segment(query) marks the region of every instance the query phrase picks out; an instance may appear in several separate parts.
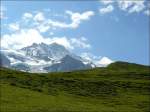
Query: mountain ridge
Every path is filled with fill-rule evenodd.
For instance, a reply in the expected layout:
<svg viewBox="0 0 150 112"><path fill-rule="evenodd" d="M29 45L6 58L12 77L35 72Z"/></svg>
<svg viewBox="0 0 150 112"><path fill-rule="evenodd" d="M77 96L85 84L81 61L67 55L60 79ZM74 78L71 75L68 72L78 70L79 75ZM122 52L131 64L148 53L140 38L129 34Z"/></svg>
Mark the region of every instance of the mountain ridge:
<svg viewBox="0 0 150 112"><path fill-rule="evenodd" d="M17 50L15 51L3 50L0 52L7 56L6 57L11 63L10 68L14 68L18 70L34 72L49 72L58 70L59 71L66 71L66 68L68 67L69 68L67 71L77 70L80 69L92 68L92 65L83 63L83 59L81 57L74 54L67 49L63 46L56 43L48 44L42 43L36 44L38 43L34 43L31 45ZM64 62L61 60L67 56L69 56L74 59L71 60L76 60L71 62L73 63L69 63L69 65L66 64L60 64L63 66L58 65L59 62ZM51 65L51 71L44 68L50 67ZM75 65L76 66L70 66L70 65ZM60 68L65 68L63 69L58 69ZM21 65L21 67L18 66ZM81 66L77 67L79 65ZM68 60L70 59L65 59ZM3 66L2 64L1 66ZM54 68L55 70L53 70ZM46 70L48 71L45 71Z"/></svg>

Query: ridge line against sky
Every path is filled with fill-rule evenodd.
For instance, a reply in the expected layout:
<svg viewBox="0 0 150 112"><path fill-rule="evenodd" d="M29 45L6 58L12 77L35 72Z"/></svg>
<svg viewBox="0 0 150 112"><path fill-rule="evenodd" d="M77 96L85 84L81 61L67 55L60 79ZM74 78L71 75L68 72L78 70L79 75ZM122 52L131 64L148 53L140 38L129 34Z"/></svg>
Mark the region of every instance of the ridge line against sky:
<svg viewBox="0 0 150 112"><path fill-rule="evenodd" d="M2 21L1 27L2 29L1 34L1 41L2 47L14 49L24 47L30 45L35 42L39 43L44 42L48 44L54 42L56 42L64 46L72 51L82 55L85 54L90 57L90 56L99 58L104 56L109 57L114 60L122 60L144 64L149 64L149 25L150 10L150 2L144 0L128 1L123 0L121 1L106 0L104 1L95 1L91 2L89 1L84 4L80 4L80 1L75 2L62 2L59 4L56 2L30 2L32 6L27 6L28 2L26 1L22 2L12 1L12 3L8 1L2 1L2 5L0 13L1 23ZM15 5L10 5L13 3ZM15 16L12 15L15 14ZM143 59L140 58L143 57Z"/></svg>

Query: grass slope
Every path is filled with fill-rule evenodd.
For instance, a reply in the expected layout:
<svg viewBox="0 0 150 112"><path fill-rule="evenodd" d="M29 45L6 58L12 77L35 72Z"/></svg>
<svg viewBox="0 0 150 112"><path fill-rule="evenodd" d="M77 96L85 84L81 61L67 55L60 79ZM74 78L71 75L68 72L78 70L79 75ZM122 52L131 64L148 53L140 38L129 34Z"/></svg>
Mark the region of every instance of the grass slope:
<svg viewBox="0 0 150 112"><path fill-rule="evenodd" d="M110 65L106 68L97 68L89 70L78 71L62 73L35 74L28 73L11 70L4 68L0 68L0 79L1 93L0 106L1 112L62 112L150 112L150 77L149 72L150 74L150 68L146 66L139 65L122 62L117 62Z"/></svg>

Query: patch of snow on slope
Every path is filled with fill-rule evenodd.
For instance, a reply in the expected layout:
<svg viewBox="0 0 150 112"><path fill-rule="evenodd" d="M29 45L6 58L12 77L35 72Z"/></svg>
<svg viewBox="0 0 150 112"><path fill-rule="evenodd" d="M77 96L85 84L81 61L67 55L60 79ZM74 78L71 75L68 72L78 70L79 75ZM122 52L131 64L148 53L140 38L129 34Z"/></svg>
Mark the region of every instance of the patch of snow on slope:
<svg viewBox="0 0 150 112"><path fill-rule="evenodd" d="M110 64L114 62L113 61L107 57L103 57L98 61L96 62L96 66L99 67L105 67Z"/></svg>

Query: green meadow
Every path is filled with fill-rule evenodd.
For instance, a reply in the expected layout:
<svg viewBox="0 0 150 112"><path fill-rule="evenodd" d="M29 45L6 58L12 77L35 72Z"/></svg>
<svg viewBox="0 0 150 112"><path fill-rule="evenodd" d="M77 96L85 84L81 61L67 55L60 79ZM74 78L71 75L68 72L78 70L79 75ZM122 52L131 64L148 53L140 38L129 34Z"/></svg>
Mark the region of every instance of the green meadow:
<svg viewBox="0 0 150 112"><path fill-rule="evenodd" d="M0 112L150 112L150 67L141 65L134 64L123 62L118 62L110 64L107 68L96 68L88 70L75 71L71 72L43 73L31 73L23 72L12 70L5 68L0 68Z"/></svg>

